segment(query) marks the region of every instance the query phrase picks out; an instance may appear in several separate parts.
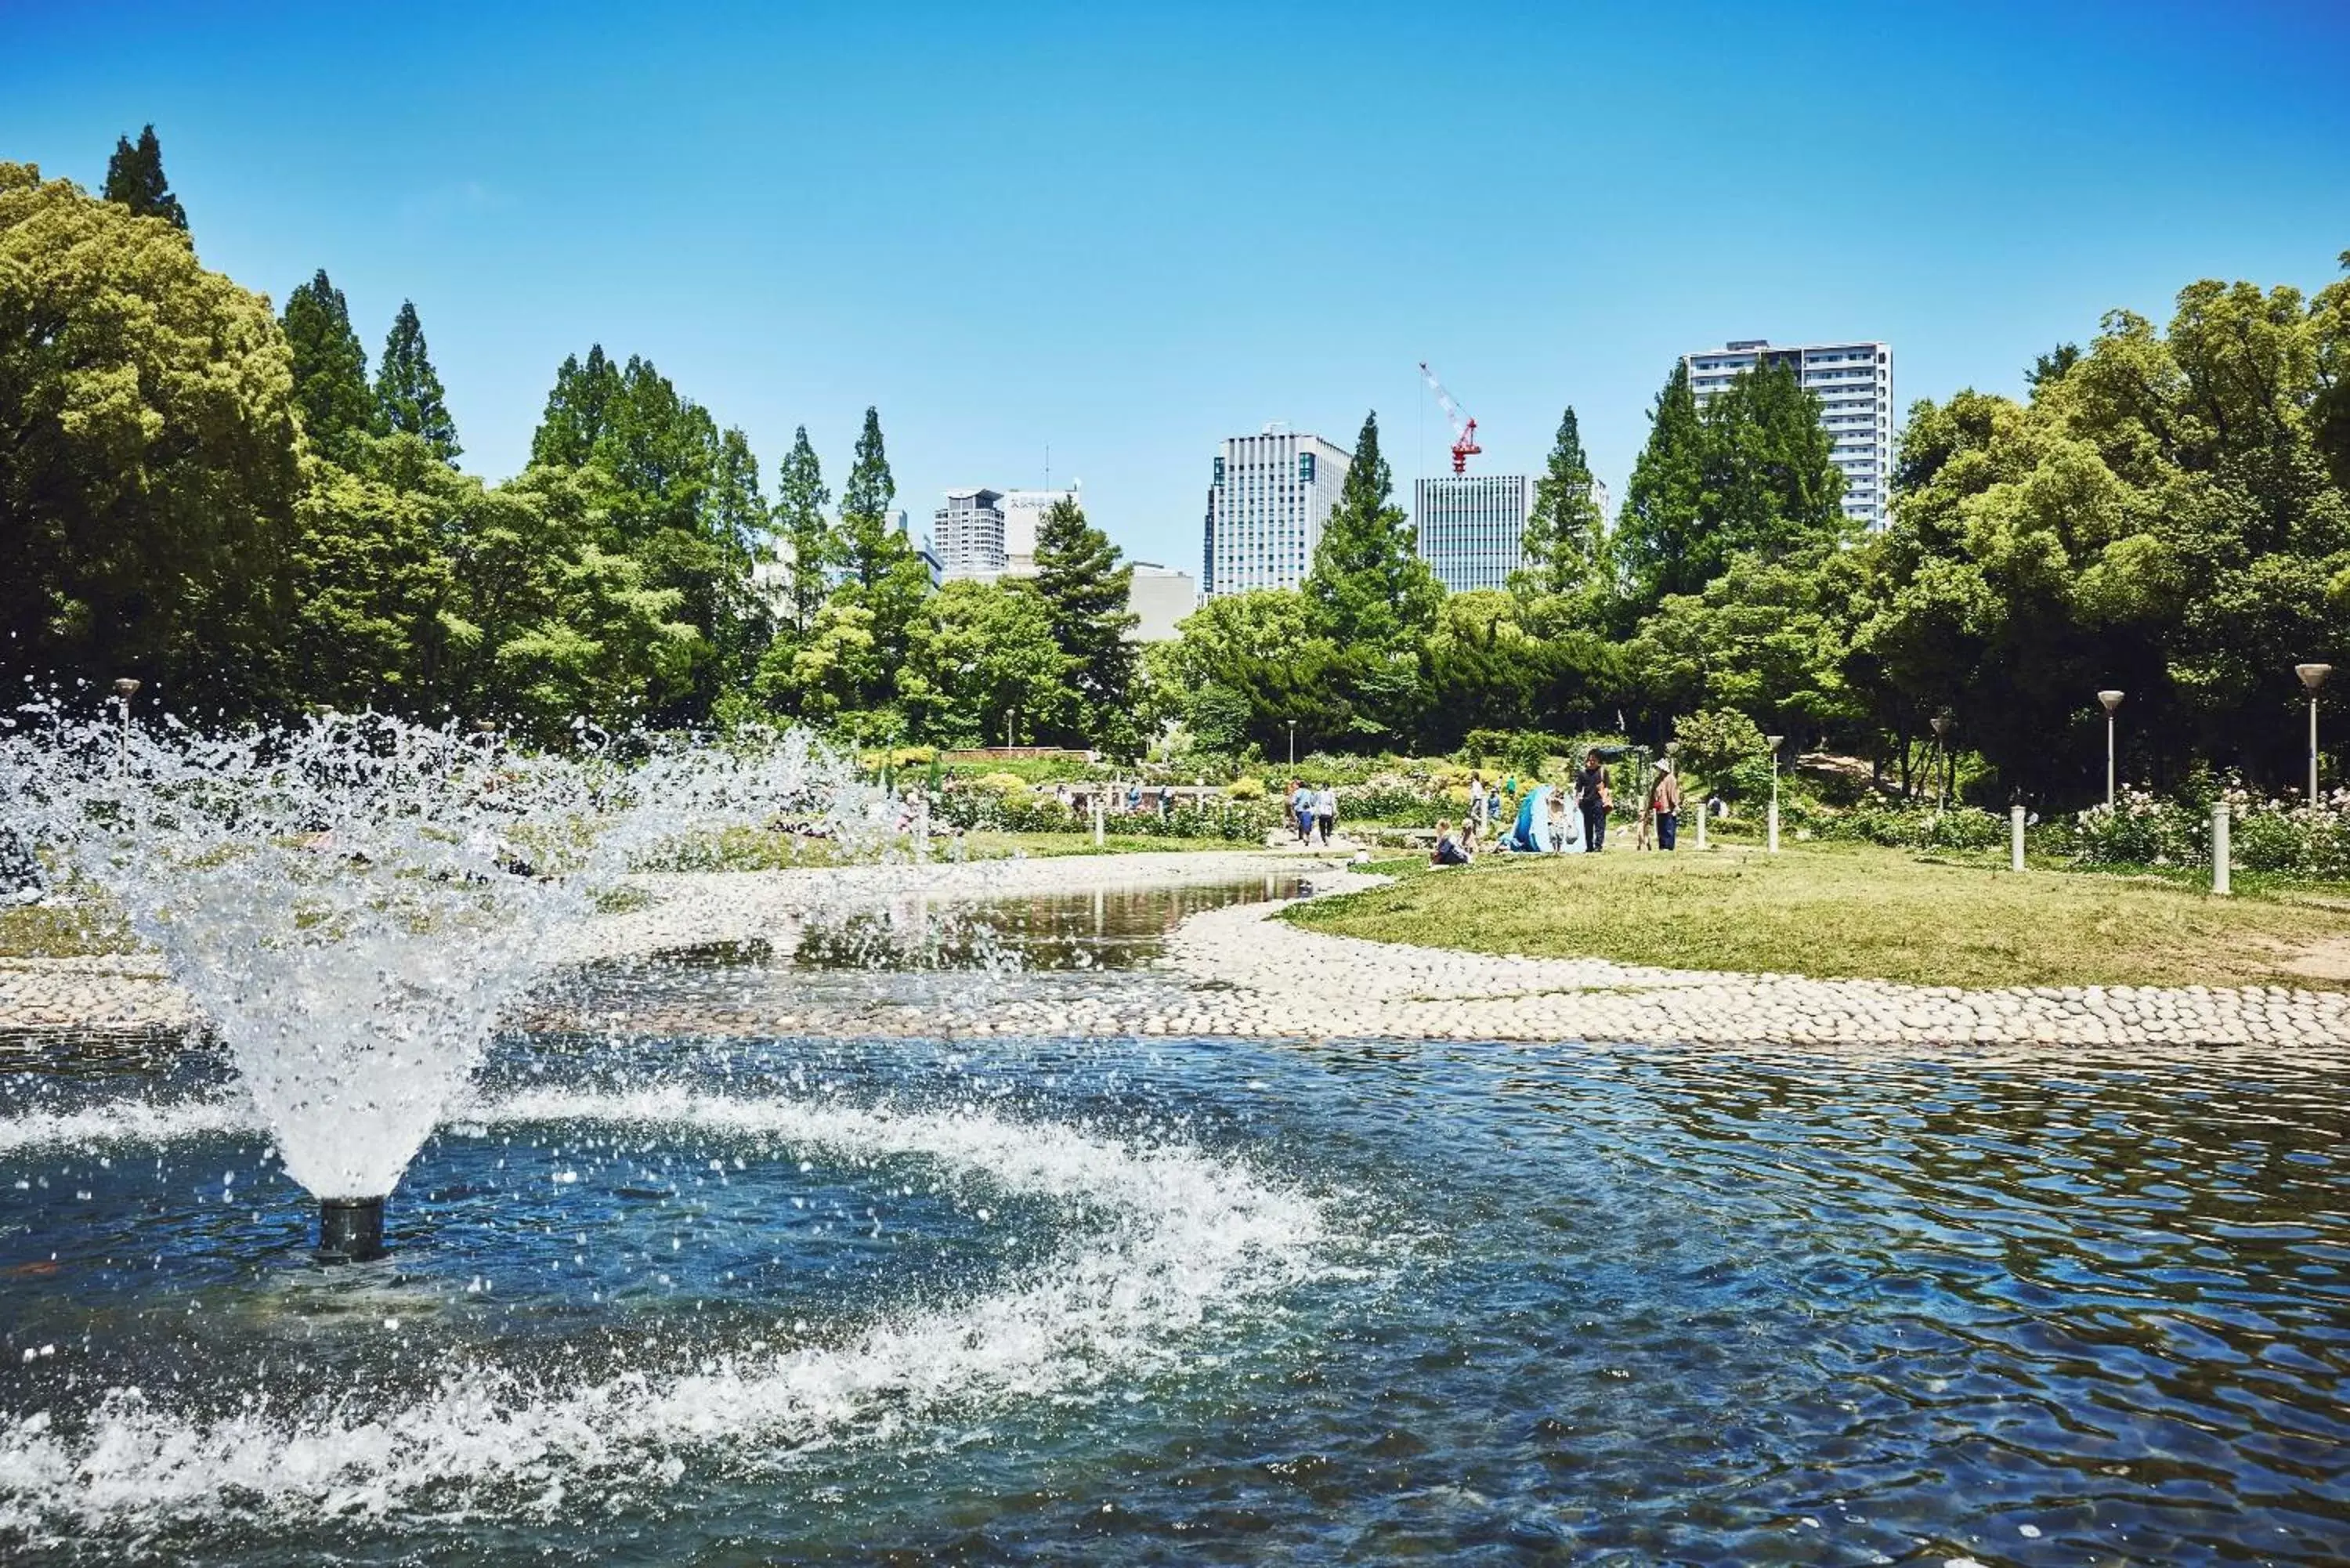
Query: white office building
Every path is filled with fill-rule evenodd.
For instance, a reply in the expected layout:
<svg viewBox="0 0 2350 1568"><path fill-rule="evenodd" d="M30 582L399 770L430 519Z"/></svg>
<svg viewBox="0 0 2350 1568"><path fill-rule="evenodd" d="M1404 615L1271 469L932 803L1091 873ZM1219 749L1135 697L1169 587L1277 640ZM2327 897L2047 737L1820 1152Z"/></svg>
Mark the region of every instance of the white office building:
<svg viewBox="0 0 2350 1568"><path fill-rule="evenodd" d="M944 504L935 511L932 543L943 578L992 579L1003 574L1007 565L1005 514L1001 506L1002 493L987 488L948 491Z"/></svg>
<svg viewBox="0 0 2350 1568"><path fill-rule="evenodd" d="M1528 475L1447 474L1418 480L1415 489L1416 552L1450 592L1506 587L1511 575L1524 566L1524 533L1534 508L1535 480Z"/></svg>
<svg viewBox="0 0 2350 1568"><path fill-rule="evenodd" d="M1259 434L1228 438L1216 459L1204 516L1201 596L1215 597L1262 588L1298 587L1310 569L1323 525L1336 503L1350 460L1347 452L1316 435L1294 432L1279 422L1267 424Z"/></svg>
<svg viewBox="0 0 2350 1568"><path fill-rule="evenodd" d="M1136 561L1133 566L1128 608L1139 618L1128 634L1130 640L1146 643L1171 640L1177 636L1177 626L1197 607L1198 597L1196 583L1191 574L1154 563Z"/></svg>
<svg viewBox="0 0 2350 1568"><path fill-rule="evenodd" d="M1701 406L1742 373L1762 362L1793 365L1804 387L1820 398L1823 425L1834 441L1834 461L1846 475L1845 514L1874 529L1886 523L1894 456L1892 371L1889 344L1875 342L1775 347L1764 340L1741 340L1683 356L1694 396Z"/></svg>
<svg viewBox="0 0 2350 1568"><path fill-rule="evenodd" d="M1037 532L1043 515L1054 504L1065 500L1081 508L1084 504L1080 484L1066 489L1017 489L1003 492L998 505L1003 514L1006 576L1034 576Z"/></svg>

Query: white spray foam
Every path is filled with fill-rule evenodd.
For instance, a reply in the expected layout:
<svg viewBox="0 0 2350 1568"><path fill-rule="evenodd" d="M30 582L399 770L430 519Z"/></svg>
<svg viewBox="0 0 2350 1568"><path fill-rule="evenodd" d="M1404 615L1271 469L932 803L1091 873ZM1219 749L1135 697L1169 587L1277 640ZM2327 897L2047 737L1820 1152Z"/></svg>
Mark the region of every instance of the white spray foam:
<svg viewBox="0 0 2350 1568"><path fill-rule="evenodd" d="M1180 1366L1202 1329L1317 1272L1323 1218L1314 1199L1262 1181L1243 1164L1177 1144L1117 1140L973 1110L900 1112L795 1099L702 1098L667 1088L617 1095L538 1092L468 1108L484 1122L626 1125L761 1138L858 1158L920 1154L979 1173L1020 1194L1111 1207L1121 1220L1022 1284L962 1304L887 1318L845 1345L767 1353L717 1346L705 1370L672 1377L626 1376L577 1387L535 1386L495 1368L466 1368L397 1408L364 1409L356 1401L194 1419L133 1391L116 1391L88 1421L63 1429L44 1412L0 1429L0 1531L51 1539L232 1514L284 1520L448 1504L452 1492L484 1509L606 1474L657 1479L680 1448L709 1452L749 1469L787 1463L795 1453L847 1442L887 1442L960 1410L1004 1401L1074 1397L1113 1378L1133 1380Z"/></svg>

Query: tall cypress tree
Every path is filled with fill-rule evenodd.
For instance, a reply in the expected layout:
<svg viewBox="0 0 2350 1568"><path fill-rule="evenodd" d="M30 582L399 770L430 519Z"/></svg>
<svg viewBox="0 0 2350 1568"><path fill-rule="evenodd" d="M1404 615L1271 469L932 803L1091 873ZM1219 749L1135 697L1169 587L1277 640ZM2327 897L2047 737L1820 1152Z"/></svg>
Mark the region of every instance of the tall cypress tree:
<svg viewBox="0 0 2350 1568"><path fill-rule="evenodd" d="M431 362L420 319L411 301L404 300L386 341L375 382L375 397L382 427L391 432L415 435L424 440L442 461L452 462L462 451L439 377Z"/></svg>
<svg viewBox="0 0 2350 1568"><path fill-rule="evenodd" d="M1039 522L1035 555L1036 589L1045 601L1054 640L1069 662L1069 678L1087 711L1080 716L1091 737L1102 735L1123 714L1135 665L1135 647L1127 638L1139 618L1128 610L1133 566L1120 564L1120 553L1101 530L1089 524L1080 506L1066 497L1053 502Z"/></svg>
<svg viewBox="0 0 2350 1568"><path fill-rule="evenodd" d="M295 404L310 441L323 452L337 452L351 435L373 431L379 410L369 384L366 353L351 325L345 296L320 268L312 280L292 290L281 317L292 358Z"/></svg>
<svg viewBox="0 0 2350 1568"><path fill-rule="evenodd" d="M585 361L568 355L560 367L532 442L530 462L575 469L585 466L610 425L614 407L621 394L621 372L598 344L593 344Z"/></svg>
<svg viewBox="0 0 2350 1568"><path fill-rule="evenodd" d="M1641 612L1653 607L1665 593L1689 591L1690 558L1700 529L1705 464L1705 433L1685 363L1677 362L1652 406L1650 433L1630 477L1617 534L1619 558L1628 576L1631 607Z"/></svg>
<svg viewBox="0 0 2350 1568"><path fill-rule="evenodd" d="M135 146L127 137L120 137L109 165L103 193L107 200L127 206L136 215L159 218L187 233L188 219L181 202L169 189L153 126L146 124Z"/></svg>
<svg viewBox="0 0 2350 1568"><path fill-rule="evenodd" d="M1544 477L1536 484L1534 511L1526 524L1523 551L1529 566L1520 581L1533 591L1565 596L1590 589L1605 574L1606 523L1593 496L1593 478L1580 435L1576 413L1571 406L1565 410Z"/></svg>
<svg viewBox="0 0 2350 1568"><path fill-rule="evenodd" d="M1444 589L1418 555L1409 519L1392 501L1392 473L1380 450L1375 410L1366 417L1336 507L1324 524L1313 566L1304 585L1320 630L1346 648L1366 649L1382 655L1401 651L1415 643L1432 624Z"/></svg>
<svg viewBox="0 0 2350 1568"><path fill-rule="evenodd" d="M878 585L898 561L910 554L910 545L887 522L895 490L876 409L868 408L842 497L841 522L846 566L859 583L868 588Z"/></svg>
<svg viewBox="0 0 2350 1568"><path fill-rule="evenodd" d="M787 615L793 628L804 632L811 626L830 591L830 573L842 560L841 542L824 514L831 495L822 480L820 462L804 426L796 428L794 446L780 468L774 532L791 560Z"/></svg>

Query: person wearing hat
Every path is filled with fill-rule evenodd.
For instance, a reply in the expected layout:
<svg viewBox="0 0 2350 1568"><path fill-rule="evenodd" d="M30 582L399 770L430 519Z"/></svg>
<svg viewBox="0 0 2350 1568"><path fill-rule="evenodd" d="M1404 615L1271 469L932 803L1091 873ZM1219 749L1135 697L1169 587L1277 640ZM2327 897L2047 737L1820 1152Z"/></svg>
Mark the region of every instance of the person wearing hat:
<svg viewBox="0 0 2350 1568"><path fill-rule="evenodd" d="M1681 793L1672 761L1669 758L1660 761L1650 803L1659 847L1666 852L1676 849L1678 817L1681 801Z"/></svg>

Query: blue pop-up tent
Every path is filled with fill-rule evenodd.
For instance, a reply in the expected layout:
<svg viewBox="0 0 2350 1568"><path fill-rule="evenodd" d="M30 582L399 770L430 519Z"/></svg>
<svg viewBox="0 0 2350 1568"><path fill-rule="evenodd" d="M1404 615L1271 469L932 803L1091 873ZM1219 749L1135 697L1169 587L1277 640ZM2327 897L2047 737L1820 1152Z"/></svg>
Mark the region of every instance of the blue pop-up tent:
<svg viewBox="0 0 2350 1568"><path fill-rule="evenodd" d="M1547 853L1553 847L1548 810L1549 785L1535 785L1522 797L1513 826L1503 838L1503 847L1513 852Z"/></svg>
<svg viewBox="0 0 2350 1568"><path fill-rule="evenodd" d="M1501 839L1501 847L1515 853L1582 853L1585 849L1578 819L1570 814L1565 820L1565 833L1555 832L1549 809L1552 786L1536 784L1521 799L1514 825Z"/></svg>

